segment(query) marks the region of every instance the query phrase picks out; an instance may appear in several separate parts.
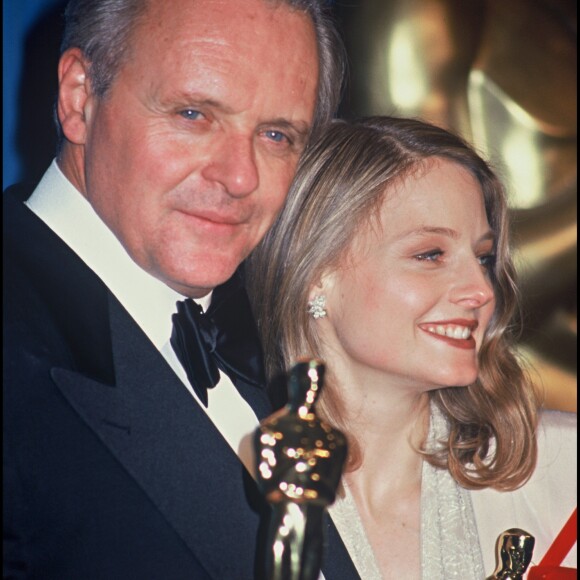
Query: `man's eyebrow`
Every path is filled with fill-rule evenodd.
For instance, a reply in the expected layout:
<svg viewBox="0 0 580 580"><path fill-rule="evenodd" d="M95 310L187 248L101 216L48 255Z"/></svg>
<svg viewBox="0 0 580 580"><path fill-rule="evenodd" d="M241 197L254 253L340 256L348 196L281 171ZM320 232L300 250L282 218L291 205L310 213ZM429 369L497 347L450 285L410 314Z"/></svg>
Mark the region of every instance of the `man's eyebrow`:
<svg viewBox="0 0 580 580"><path fill-rule="evenodd" d="M170 95L168 99L163 99L169 102L179 102L185 107L206 107L215 108L231 114L235 112L232 108L217 100L211 98L205 97L201 94L187 91L179 91Z"/></svg>

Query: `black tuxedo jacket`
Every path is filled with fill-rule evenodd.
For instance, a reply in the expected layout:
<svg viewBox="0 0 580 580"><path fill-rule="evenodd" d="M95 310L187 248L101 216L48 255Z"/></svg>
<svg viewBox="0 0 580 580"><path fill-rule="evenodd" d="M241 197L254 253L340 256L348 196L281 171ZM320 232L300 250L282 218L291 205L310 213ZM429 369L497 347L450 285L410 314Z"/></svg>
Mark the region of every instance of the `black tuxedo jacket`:
<svg viewBox="0 0 580 580"><path fill-rule="evenodd" d="M268 509L241 462L153 345L103 283L43 222L21 203L27 192L15 187L4 194L4 447L3 460L4 506L4 578L38 578L59 580L180 579L250 580L261 577L262 556L257 538L264 528ZM323 572L328 580L359 578L329 517ZM239 382L235 385L261 419L271 411L265 390Z"/></svg>

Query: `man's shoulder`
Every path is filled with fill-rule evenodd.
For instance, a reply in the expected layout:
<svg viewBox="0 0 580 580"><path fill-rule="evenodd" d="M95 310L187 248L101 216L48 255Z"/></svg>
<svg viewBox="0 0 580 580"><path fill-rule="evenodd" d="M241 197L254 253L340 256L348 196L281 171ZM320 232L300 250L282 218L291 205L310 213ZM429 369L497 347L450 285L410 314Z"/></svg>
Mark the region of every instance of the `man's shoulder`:
<svg viewBox="0 0 580 580"><path fill-rule="evenodd" d="M76 253L35 214L23 203L31 191L28 187L14 186L3 192L3 229L4 289L11 292L20 284L27 284L41 287L44 296L48 285L66 293L67 287L78 287L79 291L87 291L87 286L102 284Z"/></svg>
<svg viewBox="0 0 580 580"><path fill-rule="evenodd" d="M3 207L3 316L4 356L17 361L31 353L42 353L50 364L65 364L66 360L79 358L79 353L89 352L91 344L95 348L108 349L108 290L98 278L62 240L31 211L24 205L22 191L12 189L4 192Z"/></svg>
<svg viewBox="0 0 580 580"><path fill-rule="evenodd" d="M23 203L27 197L26 190L19 186L13 186L3 193L3 294L4 316L4 331L9 325L11 320L16 317L25 320L31 308L23 308L20 304L35 303L35 295L39 298L43 295L41 274L43 267L40 251L45 245L50 236L40 225L40 221Z"/></svg>
<svg viewBox="0 0 580 580"><path fill-rule="evenodd" d="M15 184L5 189L2 196L3 214L3 238L5 242L15 234L18 233L23 224L34 222L34 214L25 206L24 202L32 193L34 186L29 184Z"/></svg>
<svg viewBox="0 0 580 580"><path fill-rule="evenodd" d="M24 203L32 193L34 186L25 184L18 184L10 187L3 192L2 200L3 210L3 256L8 262L11 267L15 267L17 258L26 256L33 249L39 248L45 241L56 237L51 231Z"/></svg>
<svg viewBox="0 0 580 580"><path fill-rule="evenodd" d="M28 199L32 194L37 184L33 182L27 181L13 184L6 188L3 193L3 203L9 202L7 203L17 202L21 203Z"/></svg>

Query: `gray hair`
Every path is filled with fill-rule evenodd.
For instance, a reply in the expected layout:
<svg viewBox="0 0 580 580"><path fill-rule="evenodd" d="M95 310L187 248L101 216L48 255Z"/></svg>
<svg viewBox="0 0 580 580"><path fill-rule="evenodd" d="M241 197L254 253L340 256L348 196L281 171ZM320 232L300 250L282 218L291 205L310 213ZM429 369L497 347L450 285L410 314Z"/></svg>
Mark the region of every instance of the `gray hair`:
<svg viewBox="0 0 580 580"><path fill-rule="evenodd" d="M61 46L61 54L71 47L79 47L90 64L89 73L94 93L99 97L105 96L122 65L126 62L131 43L131 36L139 22L145 15L149 0L70 0L65 10L65 29Z"/></svg>
<svg viewBox="0 0 580 580"><path fill-rule="evenodd" d="M106 95L119 71L128 58L131 47L131 36L140 22L146 15L150 0L70 0L65 11L65 28L60 54L73 47L79 47L90 63L89 74L95 96L102 98ZM271 3L288 5L291 9L304 12L312 19L316 33L319 62L319 78L318 93L313 128L318 129L330 120L338 108L341 96L346 65L346 54L343 43L334 23L326 0L264 0Z"/></svg>

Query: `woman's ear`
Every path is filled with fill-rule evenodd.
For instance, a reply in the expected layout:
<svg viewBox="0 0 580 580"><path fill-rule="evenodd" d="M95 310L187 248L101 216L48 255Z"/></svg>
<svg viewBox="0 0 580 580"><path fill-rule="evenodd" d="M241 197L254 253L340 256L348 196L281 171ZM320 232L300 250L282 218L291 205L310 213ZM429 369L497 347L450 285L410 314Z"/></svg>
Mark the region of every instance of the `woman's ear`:
<svg viewBox="0 0 580 580"><path fill-rule="evenodd" d="M335 271L326 271L319 275L316 279L312 284L309 291L309 300L313 300L318 296L328 294L332 289L334 285Z"/></svg>
<svg viewBox="0 0 580 580"><path fill-rule="evenodd" d="M92 91L88 72L89 63L80 49L75 47L67 50L61 55L58 67L59 89L57 108L58 117L64 134L68 140L75 144L81 145L85 143L88 123L90 119L90 114Z"/></svg>
<svg viewBox="0 0 580 580"><path fill-rule="evenodd" d="M311 286L309 292L308 313L315 319L327 317L327 298L333 287L334 284L335 272L324 272Z"/></svg>

